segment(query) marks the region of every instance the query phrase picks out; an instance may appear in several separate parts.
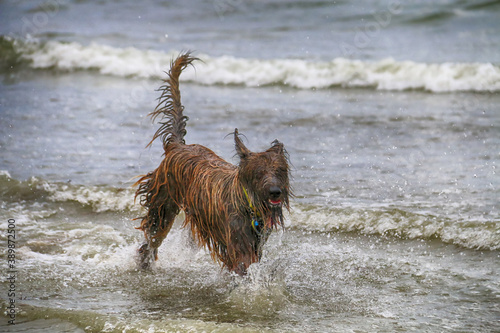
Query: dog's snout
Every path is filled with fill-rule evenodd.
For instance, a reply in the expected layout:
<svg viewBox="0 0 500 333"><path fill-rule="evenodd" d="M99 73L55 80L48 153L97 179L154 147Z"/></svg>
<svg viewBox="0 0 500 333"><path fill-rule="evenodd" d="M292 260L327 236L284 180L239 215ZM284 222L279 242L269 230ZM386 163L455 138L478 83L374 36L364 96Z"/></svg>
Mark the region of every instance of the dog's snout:
<svg viewBox="0 0 500 333"><path fill-rule="evenodd" d="M271 186L269 190L269 195L270 193L271 198L279 198L282 192L280 188L277 186Z"/></svg>

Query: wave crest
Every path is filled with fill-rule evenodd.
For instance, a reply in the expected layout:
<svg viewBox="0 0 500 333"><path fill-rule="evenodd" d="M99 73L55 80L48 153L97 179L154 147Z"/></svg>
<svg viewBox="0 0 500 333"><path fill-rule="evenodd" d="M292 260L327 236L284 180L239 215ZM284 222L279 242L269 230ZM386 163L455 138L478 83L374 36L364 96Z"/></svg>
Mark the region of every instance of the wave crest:
<svg viewBox="0 0 500 333"><path fill-rule="evenodd" d="M139 205L134 203L134 188L120 188L109 186L87 185L82 185L58 182L50 182L34 177L25 181L20 181L12 178L8 172L0 170L0 198L4 201L21 203L26 202L37 202L41 203L54 202L58 203L75 202L84 207L90 208L94 212L98 213L107 212L117 212L132 211L136 212L140 209Z"/></svg>
<svg viewBox="0 0 500 333"><path fill-rule="evenodd" d="M391 58L373 62L340 58L336 58L330 61L311 61L296 59L246 59L229 56L213 57L206 55L198 55L204 61L198 64L196 69L187 69L182 80L208 85L220 84L252 86L283 85L301 89L324 89L333 87L352 88L372 88L382 90L423 90L431 92L442 92L465 91L488 92L500 91L500 66L489 63L420 63L409 61L397 61ZM176 51L166 52L150 50L141 50L133 47L119 48L93 43L86 46L74 42L66 43L56 41L23 43L14 39L6 44L3 37L2 48L14 49L9 52L11 59L14 53L34 69L51 69L59 71L90 70L106 75L125 77L161 78L169 67L171 59L177 55Z"/></svg>
<svg viewBox="0 0 500 333"><path fill-rule="evenodd" d="M354 232L371 235L390 236L405 239L437 239L445 243L455 244L469 249L492 250L500 250L499 224L494 221L483 221L455 220L430 214L420 214L397 208L331 208L323 206L309 206L294 201L293 210L288 219L290 228L307 232ZM141 208L134 202L134 188L118 188L110 186L82 185L54 182L48 182L34 177L26 181L20 181L13 179L6 171L0 171L0 185L2 201L15 202L35 202L39 204L31 206L37 207L44 203L57 203L59 208L76 203L83 208L90 209L96 213L113 212L138 215ZM36 213L41 217L49 216L57 211L45 208ZM13 210L19 210L15 204Z"/></svg>
<svg viewBox="0 0 500 333"><path fill-rule="evenodd" d="M488 222L457 221L432 215L418 214L395 208L381 209L366 209L338 208L328 209L324 207L308 207L299 205L294 211L291 217L292 222L291 227L301 230L316 232L359 232L365 234L390 236L409 239L438 239L446 243L454 244L471 249L500 250L499 225L494 222Z"/></svg>

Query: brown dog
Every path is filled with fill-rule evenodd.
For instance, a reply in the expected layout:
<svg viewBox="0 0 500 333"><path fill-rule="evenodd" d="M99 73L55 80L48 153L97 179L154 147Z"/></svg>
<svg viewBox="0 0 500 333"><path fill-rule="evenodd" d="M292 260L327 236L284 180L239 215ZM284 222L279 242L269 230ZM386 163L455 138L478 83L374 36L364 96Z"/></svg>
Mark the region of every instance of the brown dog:
<svg viewBox="0 0 500 333"><path fill-rule="evenodd" d="M140 263L141 268L149 268L153 259L157 260L157 250L169 232L176 216L182 209L185 213L184 226L190 226L194 238L201 245L206 246L211 253L213 259L222 262L223 266L241 275L245 274L250 264L259 261L262 253L262 248L272 229L279 225L283 226L283 207L289 210L289 198L292 194L289 183L289 163L283 144L275 140L267 151L254 153L247 149L239 137L237 128L234 133L236 150L241 162L236 166L225 161L209 149L200 145L186 145L184 140L187 117L183 115L179 86L179 77L182 71L196 59L186 52L173 61L164 86L159 89L163 92L155 111L150 114L153 120L162 115L161 125L148 146L157 138L161 138L165 152L163 160L157 169L140 178L135 196L140 198L140 203L147 211L138 229L143 230L146 241L139 249Z"/></svg>

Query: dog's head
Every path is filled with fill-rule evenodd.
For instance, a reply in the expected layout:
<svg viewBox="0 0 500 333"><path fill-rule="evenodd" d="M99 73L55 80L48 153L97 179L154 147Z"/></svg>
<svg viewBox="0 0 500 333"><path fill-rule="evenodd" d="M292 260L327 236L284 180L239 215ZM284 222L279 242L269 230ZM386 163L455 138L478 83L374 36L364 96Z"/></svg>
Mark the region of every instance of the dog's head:
<svg viewBox="0 0 500 333"><path fill-rule="evenodd" d="M239 171L240 179L255 210L261 215L267 227L272 227L283 223L282 207L289 209L289 197L292 195L289 180L289 166L288 155L282 143L275 139L270 148L263 152L255 153L250 151L243 143L240 138L236 129L234 135L236 151L240 158Z"/></svg>

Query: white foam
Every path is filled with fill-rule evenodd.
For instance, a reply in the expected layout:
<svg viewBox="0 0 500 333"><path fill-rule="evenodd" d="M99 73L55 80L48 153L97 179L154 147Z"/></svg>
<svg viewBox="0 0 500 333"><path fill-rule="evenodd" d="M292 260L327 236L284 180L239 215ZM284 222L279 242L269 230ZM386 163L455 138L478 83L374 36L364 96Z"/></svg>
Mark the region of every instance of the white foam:
<svg viewBox="0 0 500 333"><path fill-rule="evenodd" d="M488 228L482 223L467 222L467 223L434 216L412 213L396 209L389 210L377 209L364 210L360 209L325 209L320 207L304 210L296 206L291 217L292 227L308 231L331 232L339 231L344 232L360 232L366 234L392 235L400 237L413 239L417 238L428 239L438 238L445 242L459 245L467 248L495 250L500 249L500 240L498 236L498 226Z"/></svg>
<svg viewBox="0 0 500 333"><path fill-rule="evenodd" d="M489 63L449 63L433 64L408 61L397 61L391 58L371 62L341 58L337 58L330 61L316 62L294 59L273 59L269 60L236 58L231 56L212 57L200 54L202 61L196 65L196 70L188 68L181 79L208 85L217 84L255 86L281 84L301 89L326 88L337 86L348 88L353 87L369 87L382 90L396 90L419 89L434 92L470 91L500 91L500 67ZM174 51L167 53L151 50L141 50L133 47L117 48L93 43L86 46L76 43L63 43L55 41L50 41L44 44L14 44L25 59L29 60L32 68L54 68L58 70L95 70L102 74L126 77L131 76L147 78L159 78L164 76L164 71L169 69L171 59L179 53Z"/></svg>
<svg viewBox="0 0 500 333"><path fill-rule="evenodd" d="M11 176L10 173L6 170L0 170L0 176L2 176L9 180L13 178Z"/></svg>
<svg viewBox="0 0 500 333"><path fill-rule="evenodd" d="M83 205L92 207L92 210L96 212L135 210L139 209L139 205L134 203L134 190L131 188L124 189L108 187L89 186L54 183L50 183L33 179L32 181L38 187L48 192L50 200L56 202L74 201Z"/></svg>
<svg viewBox="0 0 500 333"><path fill-rule="evenodd" d="M173 55L155 51L144 51L132 47L126 48L117 48L93 43L87 46L76 43L63 43L51 41L36 48L30 47L31 50L24 54L25 58L31 60L33 68L55 68L61 70L96 70L103 74L119 76L128 76L151 77L162 75L164 70L169 68L170 61Z"/></svg>

